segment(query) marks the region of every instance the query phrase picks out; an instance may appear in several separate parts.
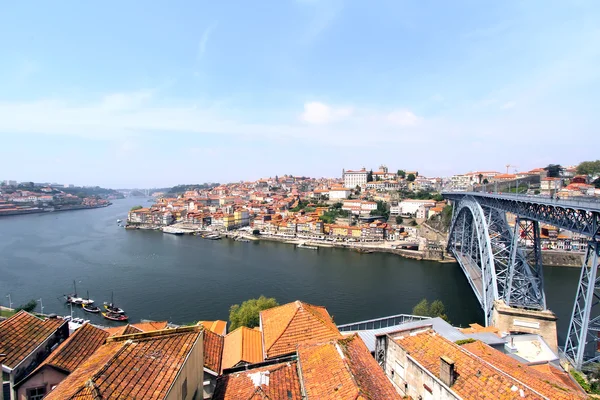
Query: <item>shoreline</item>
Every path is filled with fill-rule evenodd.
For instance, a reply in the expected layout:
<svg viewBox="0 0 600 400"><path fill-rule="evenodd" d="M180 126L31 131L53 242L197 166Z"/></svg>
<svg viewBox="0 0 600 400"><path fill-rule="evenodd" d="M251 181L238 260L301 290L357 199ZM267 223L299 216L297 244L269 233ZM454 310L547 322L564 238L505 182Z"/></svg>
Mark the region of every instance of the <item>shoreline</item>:
<svg viewBox="0 0 600 400"><path fill-rule="evenodd" d="M104 208L109 206L114 203L110 202L108 204L95 206L66 206L69 208L62 208L49 210L39 209L33 209L14 211L4 213L0 213L0 217L4 217L24 215L52 213L56 212L73 211L91 209Z"/></svg>
<svg viewBox="0 0 600 400"><path fill-rule="evenodd" d="M294 237L281 237L262 234L257 236L250 234L237 231L222 232L208 231L186 227L174 228L179 231L179 234L190 235L198 235L202 233L219 233L222 237L234 240L239 237L253 241L265 241L278 242L297 246L302 243L311 246L327 248L335 248L351 250L358 252L362 251L370 253L383 253L394 254L402 257L420 261L428 261L437 262L443 264L454 263L458 263L454 257L445 251L432 251L397 249L382 246L386 243L381 241L378 245L332 242L327 241ZM542 253L543 261L544 266L568 268L580 268L582 264L583 253L577 253L562 251L547 251ZM173 232L164 232L164 227L154 226L126 225L124 229L131 230L150 230L168 234L173 234Z"/></svg>

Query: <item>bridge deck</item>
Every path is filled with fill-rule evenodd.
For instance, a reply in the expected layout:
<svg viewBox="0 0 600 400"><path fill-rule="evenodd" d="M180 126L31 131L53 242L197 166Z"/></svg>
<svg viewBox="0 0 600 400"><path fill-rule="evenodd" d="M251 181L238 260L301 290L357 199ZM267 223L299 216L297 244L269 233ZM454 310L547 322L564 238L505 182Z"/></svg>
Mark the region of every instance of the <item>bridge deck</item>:
<svg viewBox="0 0 600 400"><path fill-rule="evenodd" d="M476 292L477 299L483 299L483 285L482 272L478 265L469 257L454 252L457 260L460 264L465 272L468 276L471 285Z"/></svg>

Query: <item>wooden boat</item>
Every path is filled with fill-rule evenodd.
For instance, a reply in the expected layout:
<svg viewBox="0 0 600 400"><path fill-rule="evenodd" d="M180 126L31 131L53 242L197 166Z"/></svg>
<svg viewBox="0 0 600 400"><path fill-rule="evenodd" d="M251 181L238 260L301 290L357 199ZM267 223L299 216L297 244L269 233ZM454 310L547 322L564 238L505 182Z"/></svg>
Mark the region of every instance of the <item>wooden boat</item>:
<svg viewBox="0 0 600 400"><path fill-rule="evenodd" d="M98 313L102 310L100 308L92 304L82 304L82 307L84 311L91 313Z"/></svg>
<svg viewBox="0 0 600 400"><path fill-rule="evenodd" d="M126 321L128 320L128 316L124 314L121 314L109 312L103 312L102 314L104 318L109 320L116 321Z"/></svg>
<svg viewBox="0 0 600 400"><path fill-rule="evenodd" d="M125 311L114 304L114 292L111 292L111 301L110 303L106 302L104 302L104 307L107 311L108 313L117 314L125 314Z"/></svg>
<svg viewBox="0 0 600 400"><path fill-rule="evenodd" d="M364 254L369 254L374 252L371 250L359 248L358 248L355 250L359 253Z"/></svg>

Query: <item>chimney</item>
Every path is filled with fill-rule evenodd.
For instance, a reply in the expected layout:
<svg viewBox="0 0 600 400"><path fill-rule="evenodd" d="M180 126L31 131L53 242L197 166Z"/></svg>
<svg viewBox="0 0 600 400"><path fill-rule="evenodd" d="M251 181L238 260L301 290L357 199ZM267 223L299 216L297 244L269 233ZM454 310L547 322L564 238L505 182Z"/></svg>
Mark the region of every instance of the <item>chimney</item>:
<svg viewBox="0 0 600 400"><path fill-rule="evenodd" d="M440 358L441 362L440 367L440 378L443 383L449 387L453 385L455 381L455 364L453 360L446 356L441 356Z"/></svg>

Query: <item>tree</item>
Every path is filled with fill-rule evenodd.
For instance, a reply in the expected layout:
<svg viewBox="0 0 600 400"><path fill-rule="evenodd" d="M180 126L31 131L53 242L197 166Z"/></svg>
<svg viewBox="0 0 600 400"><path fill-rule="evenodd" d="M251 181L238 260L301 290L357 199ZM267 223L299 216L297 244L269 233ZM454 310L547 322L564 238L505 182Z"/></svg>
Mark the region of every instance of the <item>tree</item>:
<svg viewBox="0 0 600 400"><path fill-rule="evenodd" d="M31 312L34 311L37 306L37 301L35 300L30 300L30 301L16 308L15 311L16 312L23 310L27 312Z"/></svg>
<svg viewBox="0 0 600 400"><path fill-rule="evenodd" d="M130 211L133 211L138 210L144 208L140 205L135 205L137 206L132 207Z"/></svg>
<svg viewBox="0 0 600 400"><path fill-rule="evenodd" d="M412 173L408 175L406 179L407 181L411 182L415 181L416 178L414 174L412 174Z"/></svg>
<svg viewBox="0 0 600 400"><path fill-rule="evenodd" d="M592 183L595 187L596 189L600 189L600 178L596 178L598 179L595 179Z"/></svg>
<svg viewBox="0 0 600 400"><path fill-rule="evenodd" d="M445 320L445 321L449 321L446 313L444 304L439 300L435 300L430 305L426 299L422 299L418 304L413 307L412 314L415 315L429 317L439 317Z"/></svg>
<svg viewBox="0 0 600 400"><path fill-rule="evenodd" d="M482 182L483 176L484 175L480 173L478 176L479 180L480 185Z"/></svg>
<svg viewBox="0 0 600 400"><path fill-rule="evenodd" d="M406 172L403 170L398 170L397 173L398 177L402 178L403 180L406 176Z"/></svg>
<svg viewBox="0 0 600 400"><path fill-rule="evenodd" d="M585 161L580 163L577 168L577 174L582 175L586 175L594 177L598 175L600 175L600 160L595 160L597 161Z"/></svg>
<svg viewBox="0 0 600 400"><path fill-rule="evenodd" d="M561 173L564 169L561 165L557 164L549 164L548 166L543 169L547 172L547 177L559 177Z"/></svg>
<svg viewBox="0 0 600 400"><path fill-rule="evenodd" d="M403 220L404 219L400 216L396 216L395 221L396 219L396 224L402 224Z"/></svg>
<svg viewBox="0 0 600 400"><path fill-rule="evenodd" d="M370 170L367 175L367 182L372 182L373 180L373 174L372 170Z"/></svg>
<svg viewBox="0 0 600 400"><path fill-rule="evenodd" d="M418 304L413 307L412 314L415 315L428 317L429 315L429 304L427 300L428 299L422 299Z"/></svg>
<svg viewBox="0 0 600 400"><path fill-rule="evenodd" d="M252 328L259 326L259 317L260 311L275 307L279 305L275 298L267 298L262 295L257 299L251 299L244 301L241 305L235 304L230 307L229 322L230 320L230 332L241 326Z"/></svg>
<svg viewBox="0 0 600 400"><path fill-rule="evenodd" d="M489 182L487 178L485 179L483 179L483 184L488 184Z"/></svg>

